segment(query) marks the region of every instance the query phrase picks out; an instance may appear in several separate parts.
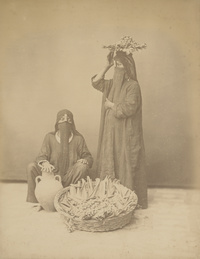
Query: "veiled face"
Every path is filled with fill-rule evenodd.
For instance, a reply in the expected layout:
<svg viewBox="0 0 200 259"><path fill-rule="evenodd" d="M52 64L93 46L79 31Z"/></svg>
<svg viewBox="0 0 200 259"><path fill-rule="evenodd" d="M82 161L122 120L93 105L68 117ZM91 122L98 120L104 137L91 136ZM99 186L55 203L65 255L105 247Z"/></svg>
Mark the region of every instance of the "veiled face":
<svg viewBox="0 0 200 259"><path fill-rule="evenodd" d="M70 125L67 121L63 121L65 122L58 123L58 130L60 133L61 137L64 136L69 136L71 132L71 123Z"/></svg>
<svg viewBox="0 0 200 259"><path fill-rule="evenodd" d="M115 60L115 67L124 68L123 64L119 61L117 60Z"/></svg>

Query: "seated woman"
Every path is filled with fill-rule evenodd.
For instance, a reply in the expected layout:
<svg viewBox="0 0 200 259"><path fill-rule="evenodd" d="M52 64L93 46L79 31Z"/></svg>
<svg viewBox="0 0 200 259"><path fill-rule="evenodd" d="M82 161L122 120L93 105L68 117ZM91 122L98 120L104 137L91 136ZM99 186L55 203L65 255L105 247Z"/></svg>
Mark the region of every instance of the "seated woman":
<svg viewBox="0 0 200 259"><path fill-rule="evenodd" d="M88 149L85 141L83 136L76 130L73 118L73 114L68 110L65 109L58 112L55 127L55 131L48 133L45 137L39 154L34 162L29 164L27 168L27 174L28 188L27 197L26 201L32 203L38 203L38 202L35 196L35 178L43 172L47 172L60 175L62 180L63 187L67 187L72 183L77 183L81 178L85 178L89 173L89 168L91 168L93 163L93 159L91 154Z"/></svg>

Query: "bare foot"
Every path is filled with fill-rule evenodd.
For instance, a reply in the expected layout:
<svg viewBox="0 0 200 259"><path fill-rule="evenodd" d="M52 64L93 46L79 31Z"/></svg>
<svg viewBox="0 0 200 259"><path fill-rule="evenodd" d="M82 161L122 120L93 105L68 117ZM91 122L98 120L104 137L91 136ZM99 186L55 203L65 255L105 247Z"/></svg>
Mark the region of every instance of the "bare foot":
<svg viewBox="0 0 200 259"><path fill-rule="evenodd" d="M42 207L40 204L34 204L32 208L34 211L38 212L44 209Z"/></svg>
<svg viewBox="0 0 200 259"><path fill-rule="evenodd" d="M142 209L142 206L138 204L137 203L136 209Z"/></svg>

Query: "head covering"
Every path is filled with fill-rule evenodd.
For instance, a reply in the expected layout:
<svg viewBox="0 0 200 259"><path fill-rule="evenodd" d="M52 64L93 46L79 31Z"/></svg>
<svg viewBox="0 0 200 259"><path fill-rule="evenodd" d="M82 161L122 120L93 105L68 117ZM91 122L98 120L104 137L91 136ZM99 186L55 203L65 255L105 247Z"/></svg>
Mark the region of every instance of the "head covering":
<svg viewBox="0 0 200 259"><path fill-rule="evenodd" d="M127 55L126 52L121 51L117 51L115 56L114 59L114 60L118 61L122 63L129 78L133 79L133 80L137 81L137 77L135 63L131 53Z"/></svg>
<svg viewBox="0 0 200 259"><path fill-rule="evenodd" d="M62 109L64 110L60 110L57 114L55 128L55 133L58 129L58 125L61 118L66 114L67 116L67 122L71 125L71 129L74 135L75 134L81 134L77 131L76 130L76 129L73 116L72 112L66 109Z"/></svg>

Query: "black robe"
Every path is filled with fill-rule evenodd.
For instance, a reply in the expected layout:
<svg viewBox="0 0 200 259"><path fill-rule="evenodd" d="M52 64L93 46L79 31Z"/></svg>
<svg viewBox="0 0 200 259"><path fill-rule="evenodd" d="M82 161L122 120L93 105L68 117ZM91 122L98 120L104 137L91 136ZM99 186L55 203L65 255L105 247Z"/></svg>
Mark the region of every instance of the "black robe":
<svg viewBox="0 0 200 259"><path fill-rule="evenodd" d="M140 87L137 81L131 79L129 80L124 80L118 92L117 96L113 91L115 91L113 83L113 79L109 80L101 79L95 82L92 81L93 87L103 93L102 107L100 127L99 140L97 155L97 171L98 175L102 180L107 175L120 180L121 184L135 191L138 197L138 202L143 208L147 208L147 183L145 167L145 159L143 135L142 122L142 101ZM115 104L113 109L109 109L105 110L104 106L105 98L107 98Z"/></svg>

